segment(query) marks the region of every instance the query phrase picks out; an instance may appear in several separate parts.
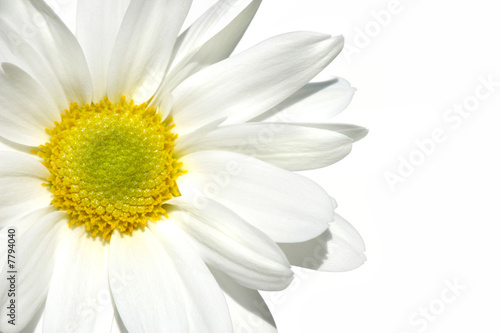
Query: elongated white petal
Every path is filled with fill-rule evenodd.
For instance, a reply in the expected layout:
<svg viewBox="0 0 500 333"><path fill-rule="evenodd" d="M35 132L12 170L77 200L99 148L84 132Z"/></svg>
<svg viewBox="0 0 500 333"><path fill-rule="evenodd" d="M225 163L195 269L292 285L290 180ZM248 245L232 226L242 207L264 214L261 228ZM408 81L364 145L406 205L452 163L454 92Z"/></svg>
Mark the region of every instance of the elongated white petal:
<svg viewBox="0 0 500 333"><path fill-rule="evenodd" d="M62 111L69 106L69 102L76 102L80 104L88 103L91 99L92 89L92 82L84 55L75 37L54 12L42 1L18 0L20 1L0 1L0 38L13 56L14 63L25 70L40 82Z"/></svg>
<svg viewBox="0 0 500 333"><path fill-rule="evenodd" d="M0 151L5 152L12 152L21 153L33 156L31 152L33 148L28 146L11 141L5 138L0 135Z"/></svg>
<svg viewBox="0 0 500 333"><path fill-rule="evenodd" d="M0 105L2 109L0 113L0 134L7 139L23 145L32 146L36 147L50 140L50 135L44 130L47 128L52 128L55 121L60 119L59 115L60 111L50 96L49 97L43 87L27 73L13 64L3 63L0 73Z"/></svg>
<svg viewBox="0 0 500 333"><path fill-rule="evenodd" d="M57 0L44 0L50 7L60 18L64 23L71 31L76 36L77 16L77 7L79 0L63 0L65 1Z"/></svg>
<svg viewBox="0 0 500 333"><path fill-rule="evenodd" d="M203 68L226 58L230 55L243 35L254 16L262 0L219 0L201 16L187 29L178 38L173 51L174 57L169 71L163 80L158 92L158 104L160 104L165 93L169 93L182 81L189 76Z"/></svg>
<svg viewBox="0 0 500 333"><path fill-rule="evenodd" d="M360 140L368 134L368 130L366 128L356 125L349 124L331 123L296 123L299 125L306 126L333 131L340 133L350 138L354 141Z"/></svg>
<svg viewBox="0 0 500 333"><path fill-rule="evenodd" d="M113 235L110 242L109 271L110 287L115 305L126 328L129 332L146 333L189 332L189 323L184 302L184 291L183 284L175 270L175 266L156 237L147 228L143 230L134 230L133 236L122 235L116 231Z"/></svg>
<svg viewBox="0 0 500 333"><path fill-rule="evenodd" d="M338 206L337 201L332 197L330 198L333 206L333 209L336 209Z"/></svg>
<svg viewBox="0 0 500 333"><path fill-rule="evenodd" d="M242 36L248 25L254 16L262 0L219 0L202 15L187 29L179 36L174 49L174 58L172 64L172 68L190 58L199 51L201 47L215 36L221 33L225 33L228 40L220 41L222 47L227 56L231 53ZM213 49L216 53L221 51Z"/></svg>
<svg viewBox="0 0 500 333"><path fill-rule="evenodd" d="M213 65L195 74L180 84L172 93L174 97L173 115L177 125L176 130L179 134L184 134L192 131L210 122L228 116L227 123L238 123L251 119L275 106L306 84L327 65L331 62L340 51L343 45L343 38L314 33L298 32L286 34L271 38L244 52Z"/></svg>
<svg viewBox="0 0 500 333"><path fill-rule="evenodd" d="M183 156L191 152L191 146L195 145L206 136L211 132L217 130L218 127L224 122L226 118L221 119L217 120L199 128L193 132L183 136L179 137L176 142L175 152L176 156Z"/></svg>
<svg viewBox="0 0 500 333"><path fill-rule="evenodd" d="M112 54L108 73L107 92L111 101L118 101L121 95L134 98L141 102L147 101L157 89L166 70L177 35L191 5L191 0L132 0L125 14Z"/></svg>
<svg viewBox="0 0 500 333"><path fill-rule="evenodd" d="M42 332L43 326L43 318L44 306L42 306L39 311L35 314L33 318L30 322L22 331L22 333L37 333Z"/></svg>
<svg viewBox="0 0 500 333"><path fill-rule="evenodd" d="M6 152L0 152L0 190L0 227L7 225L14 220L35 210L49 206L52 198L51 194L47 187L43 187L42 184L50 174L46 168L38 161L22 153Z"/></svg>
<svg viewBox="0 0 500 333"><path fill-rule="evenodd" d="M319 168L333 164L348 155L351 150L353 140L342 134L330 130L292 124L280 123L245 123L220 127L204 135L199 135L195 138L190 139L189 135L185 136L189 144L184 146L182 137L176 147L176 151L180 156L197 151L210 150L221 150L237 152L253 157L285 169L295 171Z"/></svg>
<svg viewBox="0 0 500 333"><path fill-rule="evenodd" d="M93 82L93 99L95 102L100 100L107 95L107 75L110 62L111 56L120 27L126 11L130 3L130 0L79 0L77 10L77 25L76 34L88 62ZM130 50L127 52L135 52L135 50Z"/></svg>
<svg viewBox="0 0 500 333"><path fill-rule="evenodd" d="M190 332L218 332L222 333L227 332L232 332L232 328L230 316L224 296L213 276L195 249L189 242L188 238L171 220L162 220L164 221L149 226L162 245L175 266L175 271L183 282L185 290L185 296L186 310L188 315Z"/></svg>
<svg viewBox="0 0 500 333"><path fill-rule="evenodd" d="M279 244L292 264L297 266L324 271L338 272L343 271L348 271L356 268L363 264L366 260L364 243L361 237L354 227L338 214L336 214L335 219L330 225L329 229L319 236L306 242L301 243Z"/></svg>
<svg viewBox="0 0 500 333"><path fill-rule="evenodd" d="M336 78L328 81L311 83L306 85L282 102L251 121L288 122L324 122L331 121L331 119L341 112L349 105L356 90L345 80L341 78Z"/></svg>
<svg viewBox="0 0 500 333"><path fill-rule="evenodd" d="M16 258L16 272L17 270L16 283L17 294L16 301L16 326L8 324L9 317L3 314L0 318L0 331L5 333L16 332L20 332L33 318L38 312L44 303L53 273L53 269L59 243L62 239L62 234L63 230L68 228L66 220L67 213L63 212L55 212L47 215L36 223L21 237L16 242L16 247L18 251ZM3 290L11 284L2 283L0 286L0 303L3 310L7 307L9 300L6 290ZM5 266L1 274L5 278L8 271Z"/></svg>
<svg viewBox="0 0 500 333"><path fill-rule="evenodd" d="M113 333L128 333L118 313L115 310L115 312L111 328L110 332Z"/></svg>
<svg viewBox="0 0 500 333"><path fill-rule="evenodd" d="M104 263L105 242L98 238L92 238L82 227L72 229L66 228L64 234L65 242L61 244L46 302L45 310L44 331L49 332L64 332L72 329L84 333L90 333L95 332L94 327L99 305L100 294L103 290L101 285Z"/></svg>
<svg viewBox="0 0 500 333"><path fill-rule="evenodd" d="M45 216L57 210L53 205L48 205L48 206L38 209L26 212L22 215L16 219L8 220L3 223L0 223L0 228L9 228L13 227L16 228L16 232L20 237L30 229L33 224L37 222Z"/></svg>
<svg viewBox="0 0 500 333"><path fill-rule="evenodd" d="M293 276L286 258L274 242L261 231L247 223L240 217L222 205L209 199L205 199L205 204L202 208L192 204L189 199L177 198L171 201L173 206L168 205L168 214L171 220L178 224L183 230L196 240L200 247L200 252L207 263L223 271L234 278L241 284L249 288L264 290L283 290L291 281Z"/></svg>
<svg viewBox="0 0 500 333"><path fill-rule="evenodd" d="M334 214L331 200L327 193L317 184L302 176L276 167L253 158L232 152L218 151L203 151L190 154L180 159L189 172L181 177L177 181L182 195L193 197L194 202L203 201L203 197L209 197L223 204L240 216L245 220L271 236L274 241L281 242L299 242L308 240L319 235L328 228L328 223L332 221Z"/></svg>
<svg viewBox="0 0 500 333"><path fill-rule="evenodd" d="M224 292L229 308L233 325L234 332L248 332L271 333L277 333L277 328L271 313L268 308L265 302L258 291L246 288L237 283L231 278L225 274L215 269L211 269L212 273L215 277L220 286Z"/></svg>

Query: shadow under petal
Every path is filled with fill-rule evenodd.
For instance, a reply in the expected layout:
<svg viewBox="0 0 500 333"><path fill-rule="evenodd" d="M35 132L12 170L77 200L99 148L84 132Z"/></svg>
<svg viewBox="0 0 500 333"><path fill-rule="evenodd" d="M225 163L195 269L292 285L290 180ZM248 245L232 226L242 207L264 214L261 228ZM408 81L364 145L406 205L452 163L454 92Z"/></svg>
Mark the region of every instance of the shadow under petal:
<svg viewBox="0 0 500 333"><path fill-rule="evenodd" d="M233 279L224 273L210 266L210 270L216 279L219 285L224 292L233 322L233 328L235 332L260 332L264 333L271 332L276 332L276 324L268 307L258 291L241 286Z"/></svg>
<svg viewBox="0 0 500 333"><path fill-rule="evenodd" d="M339 215L335 214L334 221L330 223L329 228L321 235L308 241L299 243L282 243L278 244L285 254L292 265L315 270L334 272L340 272L352 270L360 266L366 261L366 257L364 253L366 249L362 237L352 225Z"/></svg>

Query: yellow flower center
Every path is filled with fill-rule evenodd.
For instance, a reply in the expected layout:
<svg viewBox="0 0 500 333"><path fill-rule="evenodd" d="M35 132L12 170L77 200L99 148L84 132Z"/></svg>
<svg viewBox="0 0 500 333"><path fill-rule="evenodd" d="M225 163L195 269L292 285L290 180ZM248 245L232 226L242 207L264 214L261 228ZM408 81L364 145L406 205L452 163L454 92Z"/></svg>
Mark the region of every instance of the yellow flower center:
<svg viewBox="0 0 500 333"><path fill-rule="evenodd" d="M123 96L119 103L114 104L105 98L98 103L80 106L75 103L61 115L61 123L55 122L55 127L47 130L51 137L50 142L40 146L41 150L38 154L44 159L43 163L51 173L47 184L54 196L52 203L61 210L65 210L71 216L70 225L84 226L94 237L99 236L108 241L115 229L130 235L134 229L144 227L148 221L158 220L166 213L161 204L175 196L180 196L175 179L182 174L181 165L173 156L174 142L177 136L170 131L174 126L171 119L162 122L160 117L153 108L147 108L146 103L136 106L133 101L127 102Z"/></svg>

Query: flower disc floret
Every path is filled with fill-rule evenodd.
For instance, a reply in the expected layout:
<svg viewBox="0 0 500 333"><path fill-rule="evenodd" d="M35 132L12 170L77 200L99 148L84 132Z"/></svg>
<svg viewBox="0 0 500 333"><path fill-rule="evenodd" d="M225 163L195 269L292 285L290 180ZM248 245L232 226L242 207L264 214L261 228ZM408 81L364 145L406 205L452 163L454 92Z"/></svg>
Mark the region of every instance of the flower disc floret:
<svg viewBox="0 0 500 333"><path fill-rule="evenodd" d="M105 98L99 102L80 106L74 102L61 116L61 122L55 122L55 127L47 130L51 137L50 142L40 146L41 150L37 153L44 159L43 163L51 173L47 184L54 196L52 203L61 210L65 210L71 216L70 225L84 226L94 237L98 236L109 240L115 228L126 234L131 234L133 230L145 226L148 221L157 221L165 212L161 204L175 196L181 196L175 181L182 174L181 165L173 156L174 144L177 135L170 131L174 126L171 118L164 122L154 108L147 108L147 104L135 105L133 100L129 102L123 97L115 105Z"/></svg>

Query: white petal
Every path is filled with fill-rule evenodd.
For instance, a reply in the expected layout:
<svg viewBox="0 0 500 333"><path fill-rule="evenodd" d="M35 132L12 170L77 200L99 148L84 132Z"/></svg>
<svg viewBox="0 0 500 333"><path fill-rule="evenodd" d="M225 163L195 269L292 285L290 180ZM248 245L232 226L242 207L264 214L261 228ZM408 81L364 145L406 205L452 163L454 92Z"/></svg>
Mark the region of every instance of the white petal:
<svg viewBox="0 0 500 333"><path fill-rule="evenodd" d="M230 55L243 35L254 16L262 0L219 0L201 16L187 29L178 38L173 51L174 57L170 68L159 89L159 99L163 99L163 94L168 93L186 78L203 68L226 58ZM162 104L159 100L158 104Z"/></svg>
<svg viewBox="0 0 500 333"><path fill-rule="evenodd" d="M24 145L36 147L50 140L50 135L44 130L47 128L52 128L55 121L60 119L60 111L54 102L46 93L43 87L28 74L18 67L12 64L3 63L2 66L3 71L0 72L0 85L2 88L0 92L0 105L2 109L0 113L0 129L1 135L7 139Z"/></svg>
<svg viewBox="0 0 500 333"><path fill-rule="evenodd" d="M190 145L184 145L182 138L176 146L176 151L179 156L202 150L221 150L237 152L256 158L282 168L293 171L306 170L324 167L333 164L348 155L351 150L353 140L342 134L329 130L293 124L279 123L245 123L220 127L204 135L199 135L195 138L190 139L191 133L184 137Z"/></svg>
<svg viewBox="0 0 500 333"><path fill-rule="evenodd" d="M300 125L313 127L337 132L349 137L354 141L360 140L368 134L368 130L365 128L360 126L349 124L329 123L317 124L313 124L307 123L309 124L300 124Z"/></svg>
<svg viewBox="0 0 500 333"><path fill-rule="evenodd" d="M231 278L216 269L211 269L212 272L220 286L224 292L229 308L233 325L234 332L242 332L277 333L277 328L271 313L268 308L265 302L258 291L246 288L237 283Z"/></svg>
<svg viewBox="0 0 500 333"><path fill-rule="evenodd" d="M38 80L54 99L57 105L63 110L68 107L70 102L76 102L82 104L89 102L92 94L92 82L86 61L82 51L75 37L54 12L42 1L18 0L20 1L0 1L0 31L6 32L0 37L15 58L15 64L22 68Z"/></svg>
<svg viewBox="0 0 500 333"><path fill-rule="evenodd" d="M227 123L238 123L251 119L275 106L306 84L327 65L331 62L340 51L343 45L343 38L314 33L299 32L286 34L269 39L242 53L222 61L199 72L190 77L180 84L172 93L174 97L173 116L177 126L176 131L180 134L188 133L210 122L223 117L228 117Z"/></svg>
<svg viewBox="0 0 500 333"><path fill-rule="evenodd" d="M21 153L7 152L0 152L0 190L0 227L7 225L14 220L35 210L49 206L52 196L47 187L42 186L42 183L46 182L46 178L50 175L48 171L40 162Z"/></svg>
<svg viewBox="0 0 500 333"><path fill-rule="evenodd" d="M219 34L226 33L226 40L220 40L221 46L228 57L231 52L232 52L252 19L262 0L219 0L202 15L187 29L179 36L174 49L174 59L171 67L174 68L180 63L184 62L187 58L191 58L194 54L198 52L203 45ZM214 48L213 52L222 52Z"/></svg>
<svg viewBox="0 0 500 333"><path fill-rule="evenodd" d="M319 236L306 242L300 243L280 244L280 246L286 254L292 264L297 266L324 271L338 272L351 270L356 268L363 264L366 260L364 243L361 237L354 227L339 215L335 214L335 219L330 225L329 229Z"/></svg>
<svg viewBox="0 0 500 333"><path fill-rule="evenodd" d="M252 120L253 121L288 122L326 122L330 120L345 109L349 105L356 90L345 80L341 78L336 78L328 81L322 82L309 83L285 100L271 109Z"/></svg>
<svg viewBox="0 0 500 333"><path fill-rule="evenodd" d="M177 182L182 196L192 196L194 200L203 200L203 197L209 197L221 203L239 215L245 220L271 236L276 242L299 242L308 240L319 235L328 228L328 223L332 221L334 214L331 200L327 193L317 184L303 176L287 171L250 157L231 152L217 151L203 151L190 154L180 159L188 173L178 178Z"/></svg>
<svg viewBox="0 0 500 333"><path fill-rule="evenodd" d="M51 8L61 19L64 23L71 31L72 33L76 35L77 15L77 7L79 0L63 0L65 1L57 0L44 0Z"/></svg>
<svg viewBox="0 0 500 333"><path fill-rule="evenodd" d="M47 206L47 207L35 210L28 213L24 215L17 219L11 220L6 223L0 223L0 244L7 244L7 234L10 229L15 229L15 233L18 238L22 237L32 226L34 224L39 221L47 215L57 210L52 206ZM8 248L6 247L0 247L0 272L7 263L7 259L6 255ZM5 257L5 260L2 259Z"/></svg>
<svg viewBox="0 0 500 333"><path fill-rule="evenodd" d="M61 244L46 302L43 331L48 332L54 332L77 331L82 333L93 332L98 309L98 300L100 300L101 292L107 292L102 287L101 283L104 266L104 253L106 243L98 238L92 238L82 226L73 229L67 228L64 233L65 242Z"/></svg>
<svg viewBox="0 0 500 333"><path fill-rule="evenodd" d="M31 147L16 143L6 139L0 135L0 151L7 152L11 152L22 153L24 154L33 156L34 155L30 152L34 149Z"/></svg>
<svg viewBox="0 0 500 333"><path fill-rule="evenodd" d="M9 38L9 34L5 32L2 30L0 30L0 62L13 62L16 60L16 56L13 54L9 48L9 42L10 44Z"/></svg>
<svg viewBox="0 0 500 333"><path fill-rule="evenodd" d="M113 333L128 333L118 313L115 310L115 312L111 328L110 332Z"/></svg>
<svg viewBox="0 0 500 333"><path fill-rule="evenodd" d="M93 82L93 101L97 102L107 95L107 74L112 53L119 30L126 11L130 3L130 0L79 0L77 10L77 36L88 62ZM132 53L132 50L127 51Z"/></svg>
<svg viewBox="0 0 500 333"><path fill-rule="evenodd" d="M176 267L165 251L163 247L150 230L146 228L142 230L134 230L133 236L122 235L115 231L110 242L109 271L110 287L115 305L126 328L130 332L138 333L189 332L189 325L184 300L184 291L183 283L175 271Z"/></svg>
<svg viewBox="0 0 500 333"><path fill-rule="evenodd" d="M111 101L117 101L121 95L134 98L141 102L147 101L157 89L166 70L177 35L191 5L191 0L132 0L123 20L112 54L108 73L107 92Z"/></svg>
<svg viewBox="0 0 500 333"><path fill-rule="evenodd" d="M169 220L165 220L156 224L152 222L149 227L164 247L166 252L173 262L176 268L175 271L179 276L183 282L185 289L186 310L188 315L190 332L218 332L222 333L227 332L232 332L232 327L229 313L224 296L213 276L199 255L190 243L188 237L174 224Z"/></svg>
<svg viewBox="0 0 500 333"><path fill-rule="evenodd" d="M193 132L189 133L189 134L178 137L175 148L175 153L177 157L183 156L187 154L191 151L192 146L195 145L211 132L216 130L227 118L221 118L223 119L216 120L210 123L199 128Z"/></svg>
<svg viewBox="0 0 500 333"><path fill-rule="evenodd" d="M176 223L187 233L196 240L200 247L200 252L207 263L223 271L234 278L241 284L249 288L264 290L281 290L288 286L293 277L290 267L285 257L277 245L265 234L247 223L232 211L214 201L207 199L203 207L190 204L189 199L175 198L167 208L169 218Z"/></svg>
<svg viewBox="0 0 500 333"><path fill-rule="evenodd" d="M42 332L43 326L43 318L44 306L42 306L38 312L39 313L35 314L33 318L27 326L23 329L22 333L37 333Z"/></svg>
<svg viewBox="0 0 500 333"><path fill-rule="evenodd" d="M15 330L11 325L7 323L8 317L3 314L0 318L0 332L20 332L33 318L44 304L49 286L56 256L58 252L57 248L62 238L62 234L63 230L68 228L66 221L66 212L54 212L46 216L33 225L23 236L17 239L16 246L19 252L16 258L16 265L18 269L17 278L17 298L16 302L18 317L17 315ZM9 300L6 293L7 284L3 282L0 286L0 302L2 309L5 309ZM7 275L6 268L1 272L3 277Z"/></svg>
<svg viewBox="0 0 500 333"><path fill-rule="evenodd" d="M16 219L11 220L6 223L1 223L0 227L5 229L13 227L17 230L16 232L20 237L26 233L33 225L33 224L37 222L45 216L58 210L52 205L48 205L48 206L38 209L31 211L26 212L23 215Z"/></svg>
<svg viewBox="0 0 500 333"><path fill-rule="evenodd" d="M336 209L338 206L337 202L333 197L329 198L331 199L333 207L333 209Z"/></svg>

